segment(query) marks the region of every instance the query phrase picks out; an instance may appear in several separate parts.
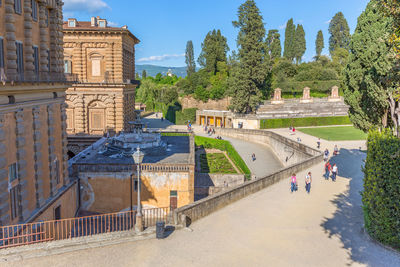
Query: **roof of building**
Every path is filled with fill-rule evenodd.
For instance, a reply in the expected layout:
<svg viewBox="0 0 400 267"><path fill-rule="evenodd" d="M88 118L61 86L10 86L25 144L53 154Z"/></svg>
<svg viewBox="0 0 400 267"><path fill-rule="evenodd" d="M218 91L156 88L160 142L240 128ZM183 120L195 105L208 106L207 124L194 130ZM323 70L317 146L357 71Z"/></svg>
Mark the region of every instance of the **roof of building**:
<svg viewBox="0 0 400 267"><path fill-rule="evenodd" d="M108 26L106 27L92 26L92 25L91 21L77 21L76 19L76 23L75 27L69 27L68 21L64 21L63 24L63 30L66 31L93 31L112 32L116 32L127 33L134 39L136 44L140 42L140 40L127 29L129 28L119 27L112 27Z"/></svg>

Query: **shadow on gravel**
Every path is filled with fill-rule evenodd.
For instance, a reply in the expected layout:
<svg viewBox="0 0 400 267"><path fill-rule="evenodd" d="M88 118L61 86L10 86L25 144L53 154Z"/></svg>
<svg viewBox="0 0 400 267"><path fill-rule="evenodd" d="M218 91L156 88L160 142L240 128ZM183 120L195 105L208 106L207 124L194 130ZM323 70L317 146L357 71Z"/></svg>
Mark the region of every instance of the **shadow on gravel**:
<svg viewBox="0 0 400 267"><path fill-rule="evenodd" d="M363 166L363 161L366 157L366 154L356 149L353 150L341 149L339 155L331 158L331 164L337 163L339 176L337 180L345 178L350 179L349 187L346 192L338 195L331 202L335 205L337 209L332 218L325 218L321 224L325 232L330 238L334 236L338 237L341 241L348 254L348 265L355 263L365 264L368 266L396 266L400 261L400 256L393 252L387 250L369 240L363 230L363 215L361 197L360 193L363 189L363 174L361 166Z"/></svg>
<svg viewBox="0 0 400 267"><path fill-rule="evenodd" d="M164 238L166 238L170 236L175 230L175 227L173 226L166 226L164 232Z"/></svg>

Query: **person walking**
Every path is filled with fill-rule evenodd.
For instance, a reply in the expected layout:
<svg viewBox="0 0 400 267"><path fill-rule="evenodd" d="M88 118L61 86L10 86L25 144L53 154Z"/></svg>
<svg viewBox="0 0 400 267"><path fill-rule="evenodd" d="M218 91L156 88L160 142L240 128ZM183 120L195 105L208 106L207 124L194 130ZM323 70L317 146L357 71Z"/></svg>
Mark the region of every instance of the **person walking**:
<svg viewBox="0 0 400 267"><path fill-rule="evenodd" d="M327 149L325 149L323 159L324 157L324 161L328 161L329 155L329 150Z"/></svg>
<svg viewBox="0 0 400 267"><path fill-rule="evenodd" d="M321 143L320 138L318 138L317 143L317 149L320 149L320 145Z"/></svg>
<svg viewBox="0 0 400 267"><path fill-rule="evenodd" d="M336 181L336 177L338 173L338 168L336 164L333 164L332 171L332 181L334 182Z"/></svg>
<svg viewBox="0 0 400 267"><path fill-rule="evenodd" d="M297 180L296 175L297 174L293 173L290 179L291 185L291 193L293 193L293 191L297 191Z"/></svg>
<svg viewBox="0 0 400 267"><path fill-rule="evenodd" d="M306 186L306 190L309 195L310 192L312 179L311 174L311 172L307 172L309 173L307 174L305 180Z"/></svg>
<svg viewBox="0 0 400 267"><path fill-rule="evenodd" d="M331 168L330 161L328 160L325 165L325 172L324 176L326 180L328 180L330 175Z"/></svg>
<svg viewBox="0 0 400 267"><path fill-rule="evenodd" d="M334 156L338 155L339 151L338 147L337 146L337 145L334 146L334 150L333 154Z"/></svg>

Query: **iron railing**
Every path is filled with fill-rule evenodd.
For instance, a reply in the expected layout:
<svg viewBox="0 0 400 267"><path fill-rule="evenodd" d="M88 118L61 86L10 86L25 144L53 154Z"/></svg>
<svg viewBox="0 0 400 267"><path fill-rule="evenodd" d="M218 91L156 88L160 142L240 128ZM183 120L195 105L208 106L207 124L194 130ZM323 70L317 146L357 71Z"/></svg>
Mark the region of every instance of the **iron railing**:
<svg viewBox="0 0 400 267"><path fill-rule="evenodd" d="M127 231L134 228L136 221L136 211L126 211L122 212L64 219L31 223L0 227L0 249L12 247L52 241L69 239L113 232ZM156 221L163 221L168 224L171 220L171 216L169 213L169 208L154 208L152 209L146 209L142 210L143 224L145 228L156 225Z"/></svg>

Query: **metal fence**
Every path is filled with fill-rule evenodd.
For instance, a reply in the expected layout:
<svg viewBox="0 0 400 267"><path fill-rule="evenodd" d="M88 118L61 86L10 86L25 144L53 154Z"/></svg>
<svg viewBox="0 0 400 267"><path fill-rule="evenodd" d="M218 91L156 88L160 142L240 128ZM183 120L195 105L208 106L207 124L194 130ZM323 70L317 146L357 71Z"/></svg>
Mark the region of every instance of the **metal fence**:
<svg viewBox="0 0 400 267"><path fill-rule="evenodd" d="M133 229L136 222L136 211L121 212L89 216L57 220L7 226L0 227L0 249L57 240L62 240L113 232L126 231ZM153 209L144 209L142 212L144 227L150 227L155 225L157 221L163 221L168 224L171 220L171 216L169 212L169 208L155 208Z"/></svg>

